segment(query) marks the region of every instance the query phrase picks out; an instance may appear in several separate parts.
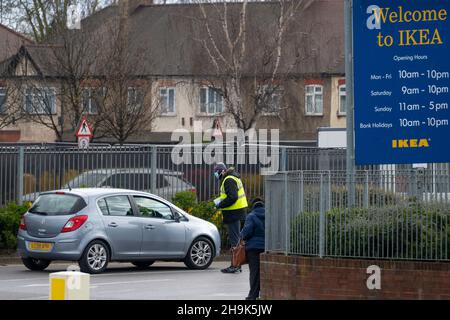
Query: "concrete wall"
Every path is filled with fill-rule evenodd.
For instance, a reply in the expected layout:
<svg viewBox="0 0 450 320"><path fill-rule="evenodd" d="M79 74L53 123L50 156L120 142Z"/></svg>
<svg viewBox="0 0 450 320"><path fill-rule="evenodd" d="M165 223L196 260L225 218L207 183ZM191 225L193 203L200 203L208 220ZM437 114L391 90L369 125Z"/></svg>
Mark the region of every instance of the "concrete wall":
<svg viewBox="0 0 450 320"><path fill-rule="evenodd" d="M341 299L410 299L418 300L429 299L450 299L450 263L377 260L345 259L323 259L316 257L288 256L280 254L262 254L261 259L261 295L263 299L294 299L298 300ZM378 265L381 269L381 289L368 290L367 281L370 276L367 272L367 268L372 265Z"/></svg>

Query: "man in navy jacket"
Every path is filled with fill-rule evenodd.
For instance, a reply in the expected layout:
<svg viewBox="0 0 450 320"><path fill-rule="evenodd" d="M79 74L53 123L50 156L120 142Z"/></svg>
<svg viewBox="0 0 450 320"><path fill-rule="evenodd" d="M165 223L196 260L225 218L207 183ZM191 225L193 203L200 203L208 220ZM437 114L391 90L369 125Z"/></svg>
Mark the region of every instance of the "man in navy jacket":
<svg viewBox="0 0 450 320"><path fill-rule="evenodd" d="M250 271L250 291L246 300L255 300L259 298L260 288L260 254L264 252L265 246L265 211L264 202L259 198L255 198L252 204L252 210L246 219L245 224L241 232L241 236L245 242L246 254Z"/></svg>

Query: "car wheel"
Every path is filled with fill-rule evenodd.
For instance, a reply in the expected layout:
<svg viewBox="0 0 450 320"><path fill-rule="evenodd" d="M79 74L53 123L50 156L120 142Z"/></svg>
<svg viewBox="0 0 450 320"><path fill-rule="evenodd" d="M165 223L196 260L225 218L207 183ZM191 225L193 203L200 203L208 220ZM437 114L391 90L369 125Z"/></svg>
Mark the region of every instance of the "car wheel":
<svg viewBox="0 0 450 320"><path fill-rule="evenodd" d="M146 269L152 265L155 261L135 261L131 263L133 264L133 265L140 269Z"/></svg>
<svg viewBox="0 0 450 320"><path fill-rule="evenodd" d="M214 248L212 243L209 239L202 237L198 238L192 243L184 260L186 266L191 269L206 269L210 266L213 261L214 253Z"/></svg>
<svg viewBox="0 0 450 320"><path fill-rule="evenodd" d="M29 269L35 271L41 271L45 269L49 266L51 262L50 260L46 260L30 258L22 258L22 261L25 266Z"/></svg>
<svg viewBox="0 0 450 320"><path fill-rule="evenodd" d="M80 270L85 273L94 274L102 273L107 267L110 257L109 249L105 243L97 240L90 243L89 244L84 251L82 256L79 262Z"/></svg>

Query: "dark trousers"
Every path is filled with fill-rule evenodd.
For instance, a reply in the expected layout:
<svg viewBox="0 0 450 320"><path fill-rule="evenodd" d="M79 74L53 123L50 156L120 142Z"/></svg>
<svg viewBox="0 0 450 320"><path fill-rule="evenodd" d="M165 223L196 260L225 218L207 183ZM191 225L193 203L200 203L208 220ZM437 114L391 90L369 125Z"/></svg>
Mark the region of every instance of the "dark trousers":
<svg viewBox="0 0 450 320"><path fill-rule="evenodd" d="M239 242L240 238L240 228L241 224L240 220L238 220L236 221L231 223L225 224L227 228L228 233L228 237L231 247L232 247L236 246Z"/></svg>
<svg viewBox="0 0 450 320"><path fill-rule="evenodd" d="M250 290L247 299L251 300L255 300L259 297L260 291L260 254L264 252L264 250L249 250L245 252L249 266L250 274L249 281L250 279Z"/></svg>

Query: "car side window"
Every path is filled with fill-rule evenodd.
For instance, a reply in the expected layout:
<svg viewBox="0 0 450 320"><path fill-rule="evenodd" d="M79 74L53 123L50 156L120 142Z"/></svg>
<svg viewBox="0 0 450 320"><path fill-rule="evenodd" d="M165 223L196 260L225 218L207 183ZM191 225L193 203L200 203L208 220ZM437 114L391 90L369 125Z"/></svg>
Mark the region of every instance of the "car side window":
<svg viewBox="0 0 450 320"><path fill-rule="evenodd" d="M97 203L103 215L109 215L109 211L107 206L106 201L105 199L100 199Z"/></svg>
<svg viewBox="0 0 450 320"><path fill-rule="evenodd" d="M132 207L129 200L127 196L113 196L98 200L98 204L103 215L118 216L133 216L133 212Z"/></svg>
<svg viewBox="0 0 450 320"><path fill-rule="evenodd" d="M139 210L143 217L158 218L168 220L174 220L175 218L171 208L163 203L146 197L134 196L134 199Z"/></svg>

